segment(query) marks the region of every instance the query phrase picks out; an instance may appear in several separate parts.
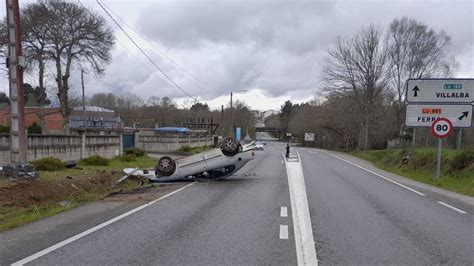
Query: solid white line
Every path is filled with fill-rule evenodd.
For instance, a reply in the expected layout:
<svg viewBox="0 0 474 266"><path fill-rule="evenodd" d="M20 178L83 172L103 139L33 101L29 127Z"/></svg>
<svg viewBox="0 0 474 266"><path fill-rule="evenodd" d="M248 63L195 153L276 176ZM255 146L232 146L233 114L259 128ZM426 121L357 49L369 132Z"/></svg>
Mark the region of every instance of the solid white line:
<svg viewBox="0 0 474 266"><path fill-rule="evenodd" d="M453 210L458 212L462 214L466 214L466 212L453 206L441 201L438 201L438 203Z"/></svg>
<svg viewBox="0 0 474 266"><path fill-rule="evenodd" d="M281 207L281 209L280 216L283 217L288 217L287 207Z"/></svg>
<svg viewBox="0 0 474 266"><path fill-rule="evenodd" d="M299 154L297 154L299 160L291 161L285 161L285 165L287 174L290 193L292 215L294 231L297 260L298 265L318 265L318 261L314 244L314 240L310 214L306 191L305 182ZM285 157L283 151L281 156Z"/></svg>
<svg viewBox="0 0 474 266"><path fill-rule="evenodd" d="M288 225L280 225L279 236L280 239L288 239Z"/></svg>
<svg viewBox="0 0 474 266"><path fill-rule="evenodd" d="M413 192L421 196L425 196L426 195L416 190L402 184L398 182L388 178L375 172L360 166L356 164L344 159L334 155L324 152L323 153L327 155L335 158L350 164L359 168L370 173L386 180L401 187Z"/></svg>
<svg viewBox="0 0 474 266"><path fill-rule="evenodd" d="M83 232L79 234L69 238L54 245L38 252L23 259L12 264L12 266L23 265L41 257L49 253L69 244L94 232L105 227L122 219L151 205L167 198L193 185L198 182L194 182L183 187L164 195L157 199L131 210L112 219L102 223Z"/></svg>

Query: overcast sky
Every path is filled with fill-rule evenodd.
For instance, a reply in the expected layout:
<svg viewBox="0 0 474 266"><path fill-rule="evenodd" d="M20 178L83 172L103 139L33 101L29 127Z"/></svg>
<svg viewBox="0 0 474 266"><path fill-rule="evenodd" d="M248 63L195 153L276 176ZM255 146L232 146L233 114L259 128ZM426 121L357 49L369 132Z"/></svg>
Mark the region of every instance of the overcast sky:
<svg viewBox="0 0 474 266"><path fill-rule="evenodd" d="M414 1L403 0L371 1L261 1L251 0L179 1L151 1L118 1L102 0L118 16L118 20L128 32L173 79L182 88L194 98L198 97L203 102L209 103L212 108L219 108L221 104L228 104L230 91L248 90L234 95L235 100L243 100L253 108L259 110L278 109L284 101L290 99L294 102L308 101L313 98L319 87L321 66L329 48L337 36L350 36L362 27L373 24L384 30L394 18L411 17L427 24L437 31L443 30L453 39L449 52L460 64L456 77L474 77L474 1ZM105 17L116 33L117 43L113 51L113 58L103 77L86 76L86 90L88 95L98 92L112 92L118 94L132 92L147 100L150 96L169 97L181 104L187 97L169 83L159 71L142 55L113 23L95 1L81 0L86 6ZM74 72L72 80L73 89L79 90L79 72ZM1 72L0 90L8 90L6 76ZM27 76L25 82L35 83L35 77ZM1 3L0 14L5 17L5 6ZM55 86L50 79L49 86ZM32 1L19 1L23 4Z"/></svg>

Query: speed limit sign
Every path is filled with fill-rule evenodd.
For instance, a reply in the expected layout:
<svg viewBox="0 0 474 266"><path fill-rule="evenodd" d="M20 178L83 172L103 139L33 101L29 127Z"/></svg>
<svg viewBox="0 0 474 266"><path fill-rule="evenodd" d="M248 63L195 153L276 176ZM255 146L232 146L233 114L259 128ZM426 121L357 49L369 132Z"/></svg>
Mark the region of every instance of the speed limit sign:
<svg viewBox="0 0 474 266"><path fill-rule="evenodd" d="M439 118L433 122L431 129L432 129L432 133L438 138L444 138L448 136L452 133L453 127L451 121L446 118Z"/></svg>

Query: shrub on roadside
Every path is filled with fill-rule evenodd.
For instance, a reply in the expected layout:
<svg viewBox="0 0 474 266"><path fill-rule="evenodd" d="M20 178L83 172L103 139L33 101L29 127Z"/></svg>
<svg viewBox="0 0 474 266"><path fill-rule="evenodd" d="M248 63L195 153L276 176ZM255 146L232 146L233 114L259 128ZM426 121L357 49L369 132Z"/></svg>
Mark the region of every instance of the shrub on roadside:
<svg viewBox="0 0 474 266"><path fill-rule="evenodd" d="M130 162L135 161L136 157L134 154L126 154L120 157L120 161L125 162Z"/></svg>
<svg viewBox="0 0 474 266"><path fill-rule="evenodd" d="M42 134L42 129L40 125L35 122L27 128L28 134Z"/></svg>
<svg viewBox="0 0 474 266"><path fill-rule="evenodd" d="M470 167L474 164L474 151L468 150L470 151L466 150L455 155L452 159L449 164L448 172L462 171L463 170Z"/></svg>
<svg viewBox="0 0 474 266"><path fill-rule="evenodd" d="M110 160L106 158L102 157L98 155L94 155L84 159L80 160L80 163L84 165L99 166L106 166L108 165Z"/></svg>
<svg viewBox="0 0 474 266"><path fill-rule="evenodd" d="M0 133L10 133L10 127L7 125L0 125Z"/></svg>
<svg viewBox="0 0 474 266"><path fill-rule="evenodd" d="M178 151L181 152L192 152L193 148L189 146L183 146L179 148Z"/></svg>
<svg viewBox="0 0 474 266"><path fill-rule="evenodd" d="M137 157L141 157L145 155L146 154L145 150L138 148L133 148L128 150L124 153L127 155L133 155Z"/></svg>
<svg viewBox="0 0 474 266"><path fill-rule="evenodd" d="M63 162L57 158L51 157L47 157L40 159L30 162L35 166L36 170L43 171L57 171L65 169L65 166Z"/></svg>

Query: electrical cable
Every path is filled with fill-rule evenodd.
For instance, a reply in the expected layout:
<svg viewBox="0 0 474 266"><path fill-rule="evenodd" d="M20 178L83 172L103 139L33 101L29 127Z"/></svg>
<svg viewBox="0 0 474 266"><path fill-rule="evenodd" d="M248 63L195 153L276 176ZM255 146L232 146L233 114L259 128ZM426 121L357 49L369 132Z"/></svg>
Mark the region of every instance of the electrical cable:
<svg viewBox="0 0 474 266"><path fill-rule="evenodd" d="M149 56L148 55L138 44L124 29L115 19L109 12L102 4L99 0L96 1L99 5L105 12L110 18L119 28L126 36L138 49L163 75L179 90L189 98L193 101L193 97L176 83L173 80L153 59Z"/></svg>
<svg viewBox="0 0 474 266"><path fill-rule="evenodd" d="M137 30L136 30L131 26L115 12L109 7L104 3L102 3L104 7L105 7L113 14L126 26L130 29L139 37L158 52L158 53L166 58L175 65L182 71L189 76L206 87L214 90L218 90L216 88L203 81L197 77L190 71L183 67L179 64L173 59L165 53L162 51L152 43L146 40L145 38L141 37Z"/></svg>

